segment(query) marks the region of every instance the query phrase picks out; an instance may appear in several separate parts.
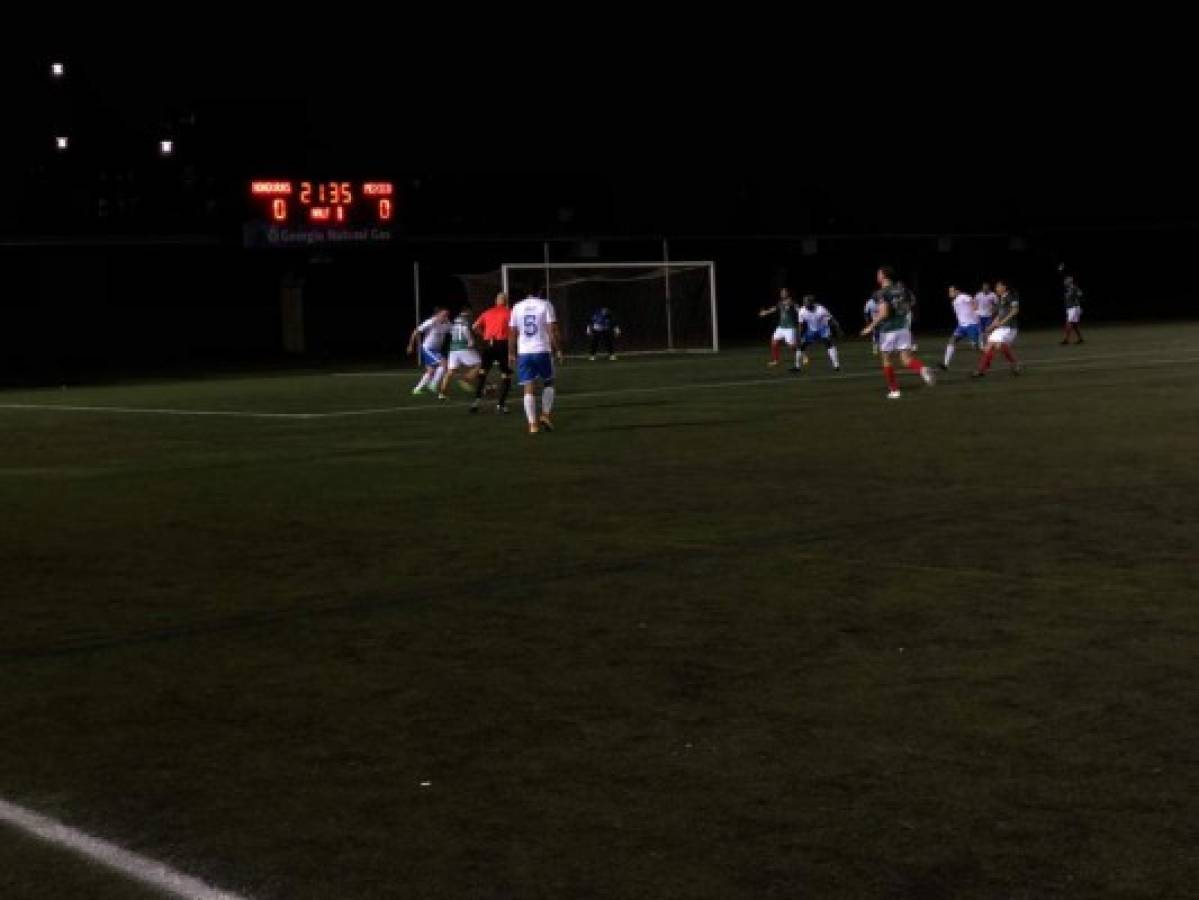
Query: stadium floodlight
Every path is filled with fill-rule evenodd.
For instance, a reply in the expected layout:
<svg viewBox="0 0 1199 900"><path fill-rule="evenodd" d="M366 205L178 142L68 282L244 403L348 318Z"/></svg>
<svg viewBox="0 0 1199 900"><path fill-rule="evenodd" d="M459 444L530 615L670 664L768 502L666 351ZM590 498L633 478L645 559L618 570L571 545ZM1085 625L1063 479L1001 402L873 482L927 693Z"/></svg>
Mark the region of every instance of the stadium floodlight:
<svg viewBox="0 0 1199 900"><path fill-rule="evenodd" d="M52 62L50 68L50 73L52 78L63 78L65 75L65 64L61 62Z"/></svg>
<svg viewBox="0 0 1199 900"><path fill-rule="evenodd" d="M172 155L174 148L174 144L173 140L167 139L159 141L159 146L160 154L164 156L168 156Z"/></svg>
<svg viewBox="0 0 1199 900"><path fill-rule="evenodd" d="M58 151L67 151L69 144L69 138L66 136L55 136L55 146Z"/></svg>

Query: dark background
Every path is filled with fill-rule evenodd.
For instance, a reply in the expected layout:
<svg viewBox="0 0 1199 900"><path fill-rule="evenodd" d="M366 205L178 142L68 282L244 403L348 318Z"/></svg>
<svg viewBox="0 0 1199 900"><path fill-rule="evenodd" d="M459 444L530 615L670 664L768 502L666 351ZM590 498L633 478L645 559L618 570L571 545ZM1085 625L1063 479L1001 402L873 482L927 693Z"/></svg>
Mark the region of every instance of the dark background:
<svg viewBox="0 0 1199 900"><path fill-rule="evenodd" d="M668 239L671 257L717 261L722 339L759 339L762 325L752 313L782 283L817 294L848 323L856 323L876 266L894 264L923 299L925 329L946 325L945 284L1008 277L1021 290L1031 323L1058 321L1058 262L1068 263L1089 294L1088 322L1190 315L1192 248L1199 233L1185 57L1115 21L1107 34L1025 20L963 26L953 40L897 38L878 19L853 24L683 21L652 29L612 15L604 23L487 21L474 11L469 32L447 21L355 22L293 30L245 22L235 29L162 33L156 40L32 39L2 60L8 97L3 162L10 184L0 205L0 370L7 381L72 380L167 367L281 360L279 286L286 273L304 274L310 358L397 355L412 324L412 262L421 262L423 307L461 296L454 274L541 259L547 240L554 260L575 260L590 241L602 260L655 259ZM392 179L399 190L395 239L388 246L310 250L243 250L247 181L254 177ZM57 58L69 67L58 84L47 72ZM176 155L159 157L157 141L175 139ZM57 133L71 136L70 152L53 151Z"/></svg>

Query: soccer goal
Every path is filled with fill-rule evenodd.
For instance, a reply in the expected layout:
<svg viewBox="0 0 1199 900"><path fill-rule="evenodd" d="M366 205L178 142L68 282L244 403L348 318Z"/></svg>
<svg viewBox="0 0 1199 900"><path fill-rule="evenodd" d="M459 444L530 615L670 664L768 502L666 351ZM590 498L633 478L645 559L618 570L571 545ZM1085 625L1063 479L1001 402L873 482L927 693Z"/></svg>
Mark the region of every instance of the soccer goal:
<svg viewBox="0 0 1199 900"><path fill-rule="evenodd" d="M514 263L501 266L501 286L514 304L533 288L544 289L558 316L565 349L570 353L581 353L586 349L588 324L594 311L607 307L620 331L617 352L715 352L719 349L715 265L712 261L658 262L573 263Z"/></svg>

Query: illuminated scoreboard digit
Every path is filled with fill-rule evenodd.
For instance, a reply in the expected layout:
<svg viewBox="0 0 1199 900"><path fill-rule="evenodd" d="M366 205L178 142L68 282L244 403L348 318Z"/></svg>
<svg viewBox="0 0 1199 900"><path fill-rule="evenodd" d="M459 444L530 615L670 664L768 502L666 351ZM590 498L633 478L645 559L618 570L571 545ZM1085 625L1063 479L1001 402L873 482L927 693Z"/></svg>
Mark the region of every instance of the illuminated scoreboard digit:
<svg viewBox="0 0 1199 900"><path fill-rule="evenodd" d="M396 192L394 183L389 181L307 181L262 179L251 181L249 193L257 223L265 226L260 242L271 244L370 241L390 239L390 228L395 214Z"/></svg>

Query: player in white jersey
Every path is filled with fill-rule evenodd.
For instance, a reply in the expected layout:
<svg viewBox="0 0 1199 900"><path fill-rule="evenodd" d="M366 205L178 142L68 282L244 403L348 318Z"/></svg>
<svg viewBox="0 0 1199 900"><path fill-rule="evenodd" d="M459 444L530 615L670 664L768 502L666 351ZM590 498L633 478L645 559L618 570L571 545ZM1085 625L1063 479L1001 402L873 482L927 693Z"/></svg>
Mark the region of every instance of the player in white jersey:
<svg viewBox="0 0 1199 900"><path fill-rule="evenodd" d="M806 368L809 362L806 352L807 347L812 343L818 341L825 346L831 363L835 371L840 371L839 355L833 336L834 331L841 332L839 324L826 307L818 303L813 295L805 295L799 314L801 333L799 348L803 355L803 363Z"/></svg>
<svg viewBox="0 0 1199 900"><path fill-rule="evenodd" d="M872 296L864 304L863 310L865 323L872 323L879 308L879 302ZM879 355L879 337L880 333L876 328L872 333L872 349L873 355Z"/></svg>
<svg viewBox="0 0 1199 900"><path fill-rule="evenodd" d="M554 360L562 362L562 355L558 325L553 304L540 297L540 292L535 289L523 300L513 306L509 320L509 360L516 365L519 382L524 390L524 405L530 434L553 430L551 415L555 394L555 377ZM537 411L536 383L542 382L541 415Z"/></svg>
<svg viewBox="0 0 1199 900"><path fill-rule="evenodd" d="M992 323L995 313L995 308L998 301L998 295L993 291L990 283L983 283L978 293L974 296L979 316L980 333L985 333Z"/></svg>
<svg viewBox="0 0 1199 900"><path fill-rule="evenodd" d="M954 285L948 287L948 294L956 317L957 325L947 345L943 362L939 365L943 371L947 371L955 353L956 345L962 339L968 340L972 348L978 350L982 349L981 333L977 305L975 298L961 291Z"/></svg>
<svg viewBox="0 0 1199 900"><path fill-rule="evenodd" d="M416 327L412 333L408 346L409 356L416 352L418 338L420 342L419 362L426 369L419 383L412 391L413 395L418 395L427 387L431 393L436 393L445 373L445 361L442 351L442 346L451 329L448 308L436 307L433 316Z"/></svg>

